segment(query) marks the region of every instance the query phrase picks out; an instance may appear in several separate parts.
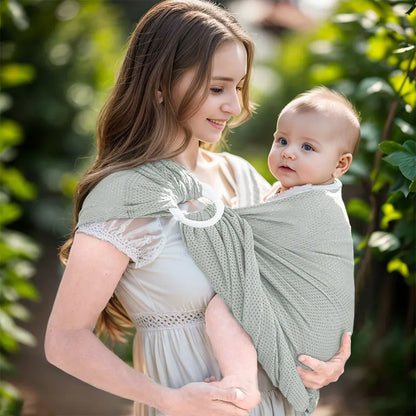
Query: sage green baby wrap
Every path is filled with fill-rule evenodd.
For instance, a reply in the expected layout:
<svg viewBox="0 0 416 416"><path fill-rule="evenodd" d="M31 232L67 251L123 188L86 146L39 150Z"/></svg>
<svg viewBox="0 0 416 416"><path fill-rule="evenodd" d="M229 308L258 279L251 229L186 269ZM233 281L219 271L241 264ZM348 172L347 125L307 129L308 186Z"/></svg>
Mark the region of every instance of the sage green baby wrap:
<svg viewBox="0 0 416 416"><path fill-rule="evenodd" d="M214 290L226 302L233 314L250 336L258 353L258 359L273 383L297 410L311 412L315 409L318 397L318 391L305 388L296 370L298 354L305 354L327 361L337 352L343 331L352 331L354 302L353 265L353 250L349 224L340 195L340 184L335 184L333 189L314 187L299 193L287 191L270 201L247 208L220 210L219 205L209 204L201 211L191 212L181 223L182 234L189 252L209 280ZM203 186L189 171L173 161L164 160L144 164L132 169L114 173L101 180L88 195L80 212L78 225L118 218L154 217L172 215L179 204L203 197Z"/></svg>

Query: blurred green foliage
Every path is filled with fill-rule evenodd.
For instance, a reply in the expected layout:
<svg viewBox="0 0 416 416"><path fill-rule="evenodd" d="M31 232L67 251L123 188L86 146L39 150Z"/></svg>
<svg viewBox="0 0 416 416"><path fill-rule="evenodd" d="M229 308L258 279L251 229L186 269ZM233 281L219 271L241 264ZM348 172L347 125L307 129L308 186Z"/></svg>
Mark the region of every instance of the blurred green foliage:
<svg viewBox="0 0 416 416"><path fill-rule="evenodd" d="M250 160L267 179L273 181L266 164L266 156L270 147L278 113L294 96L316 85L325 85L341 92L353 102L361 114L361 141L359 155L354 161L348 174L342 178L349 216L352 223L356 262L356 319L352 358L349 363L365 368L364 387L372 399L372 412L376 414L395 415L408 415L416 413L414 398L415 374L415 344L416 222L415 216L416 168L416 11L410 12L414 1L360 0L346 0L339 3L329 19L310 32L286 35L278 44L271 61L261 63L262 70L272 82L265 88L255 88L255 100L260 106L258 113L232 136L232 149Z"/></svg>
<svg viewBox="0 0 416 416"><path fill-rule="evenodd" d="M15 121L23 131L25 141L13 164L36 184L40 197L24 205L24 216L18 225L33 227L61 237L69 233L72 207L67 200L72 197L80 172L90 162L97 115L103 101L114 81L116 72L121 61L127 37L119 8L103 0L78 1L74 0L7 0L2 7L8 11L1 28L1 58L3 63L0 73L0 81L5 87L13 84L12 92L2 102L6 103L5 116ZM9 134L13 134L11 125Z"/></svg>
<svg viewBox="0 0 416 416"><path fill-rule="evenodd" d="M90 153L97 112L107 88L112 85L116 67L126 35L120 30L118 10L100 0L78 1L8 0L0 2L0 56L1 60L0 79L0 216L0 372L4 374L13 370L8 360L9 354L17 352L19 344L34 345L35 338L15 322L29 320L30 314L20 301L24 299L37 300L39 294L29 279L35 272L34 263L39 254L39 246L27 235L42 231L64 234L68 232L71 216L61 213L71 209L69 202L77 181L74 165L79 156ZM20 415L22 402L16 389L8 383L0 382L0 415Z"/></svg>
<svg viewBox="0 0 416 416"><path fill-rule="evenodd" d="M23 210L21 206L21 201L36 199L37 192L35 186L26 180L25 176L17 169L9 165L16 158L16 146L21 145L24 139L24 130L20 123L11 118L2 115L13 106L13 91L15 87L27 85L35 80L36 72L31 64L15 62L11 56L9 59L2 59L2 65L0 69L0 114L2 114L0 121L0 370L2 374L12 372L13 368L8 361L9 354L17 352L19 344L34 345L36 341L33 336L19 325L17 321L27 321L31 317L28 309L20 303L24 299L38 300L38 294L30 279L34 273L34 263L39 254L39 246L26 235L13 229L15 221L21 217ZM19 415L23 403L17 390L10 384L4 381L0 381L0 415ZM9 20L11 25L23 28L27 28L27 21L22 8L16 1L9 4L3 2L0 11L0 16L3 25L4 20Z"/></svg>

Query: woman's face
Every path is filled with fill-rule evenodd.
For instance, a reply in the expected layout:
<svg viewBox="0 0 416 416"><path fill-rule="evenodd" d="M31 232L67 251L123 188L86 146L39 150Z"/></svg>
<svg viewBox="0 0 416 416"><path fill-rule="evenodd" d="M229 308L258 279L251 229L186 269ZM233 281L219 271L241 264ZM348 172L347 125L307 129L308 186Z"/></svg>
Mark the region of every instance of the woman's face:
<svg viewBox="0 0 416 416"><path fill-rule="evenodd" d="M210 144L214 144L220 140L224 129L228 120L233 116L237 116L241 110L241 93L242 87L247 70L247 56L245 48L241 42L237 41L226 41L218 47L213 56L211 77L209 85L209 94L197 111L186 121L188 127L192 133L192 138L199 141ZM173 94L175 105L179 105L192 82L196 73L196 69L190 69L182 76L173 88Z"/></svg>

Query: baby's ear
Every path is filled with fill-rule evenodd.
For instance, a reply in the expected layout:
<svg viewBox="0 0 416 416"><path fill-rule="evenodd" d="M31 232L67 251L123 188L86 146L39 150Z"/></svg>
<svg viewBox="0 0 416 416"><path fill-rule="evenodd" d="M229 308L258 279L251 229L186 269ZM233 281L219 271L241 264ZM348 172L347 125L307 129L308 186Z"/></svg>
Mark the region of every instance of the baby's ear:
<svg viewBox="0 0 416 416"><path fill-rule="evenodd" d="M338 178L345 174L349 169L352 161L353 157L351 153L345 153L340 156L338 163L333 174L333 178Z"/></svg>

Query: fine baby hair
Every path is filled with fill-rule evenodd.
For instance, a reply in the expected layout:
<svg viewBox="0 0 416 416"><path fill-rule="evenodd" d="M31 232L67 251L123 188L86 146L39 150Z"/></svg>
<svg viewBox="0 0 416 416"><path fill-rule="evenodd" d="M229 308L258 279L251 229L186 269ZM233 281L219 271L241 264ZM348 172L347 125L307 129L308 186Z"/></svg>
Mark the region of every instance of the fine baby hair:
<svg viewBox="0 0 416 416"><path fill-rule="evenodd" d="M339 130L342 134L342 138L347 145L346 151L349 151L355 157L358 151L360 135L360 116L350 101L340 93L323 86L319 86L311 89L298 95L282 109L279 118L285 111L292 111L300 113L305 112L316 112L328 117L335 116L340 120Z"/></svg>

